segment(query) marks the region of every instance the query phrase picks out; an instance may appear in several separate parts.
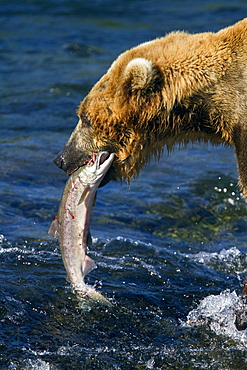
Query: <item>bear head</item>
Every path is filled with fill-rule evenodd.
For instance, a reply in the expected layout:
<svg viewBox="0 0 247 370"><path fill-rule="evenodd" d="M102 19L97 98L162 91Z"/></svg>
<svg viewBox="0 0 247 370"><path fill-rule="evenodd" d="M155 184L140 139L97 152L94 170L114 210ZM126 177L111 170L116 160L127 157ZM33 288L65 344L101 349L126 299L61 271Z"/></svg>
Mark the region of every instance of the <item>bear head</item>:
<svg viewBox="0 0 247 370"><path fill-rule="evenodd" d="M130 180L139 170L151 155L161 150L162 143L159 147L160 121L160 114L164 106L162 95L163 76L160 70L151 60L141 57L132 57L131 53L124 53L114 62L106 74L99 80L79 106L78 111L79 121L70 138L62 151L54 160L55 164L69 174L90 161L94 153L102 150L115 153L115 160L104 181L120 179Z"/></svg>
<svg viewBox="0 0 247 370"><path fill-rule="evenodd" d="M58 167L62 168L69 174L84 164L90 161L94 153L102 150L115 153L115 159L105 178L105 182L116 178L129 180L154 156L159 156L165 144L169 150L176 142L185 144L191 140L209 140L216 144L223 142L230 142L230 136L225 128L224 113L225 106L231 104L221 103L222 96L226 96L225 89L220 90L220 79L226 75L226 70L231 60L231 48L225 46L226 35L207 33L191 35L183 32L174 32L166 36L140 45L121 54L113 63L107 72L94 86L86 97L81 103L78 110L79 122L61 153L54 160Z"/></svg>

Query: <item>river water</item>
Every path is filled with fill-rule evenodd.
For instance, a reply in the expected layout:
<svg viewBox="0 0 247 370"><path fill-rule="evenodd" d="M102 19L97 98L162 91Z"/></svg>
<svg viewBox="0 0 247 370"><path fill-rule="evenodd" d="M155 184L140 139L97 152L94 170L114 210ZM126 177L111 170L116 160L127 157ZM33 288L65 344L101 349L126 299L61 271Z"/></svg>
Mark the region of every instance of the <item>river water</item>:
<svg viewBox="0 0 247 370"><path fill-rule="evenodd" d="M111 306L85 304L77 300L67 280L58 245L47 233L51 220L55 216L67 176L51 162L67 140L77 121L75 110L92 85L100 78L120 52L137 44L179 29L191 32L216 31L247 16L247 5L245 1L133 0L118 1L114 0L65 0L27 1L0 0L0 169L0 368L13 370L26 369L58 370L75 369L247 369L247 332L236 330L234 314L247 272L246 244L247 220L246 203L241 197L237 184L237 171L233 148L194 144L185 148L176 148L169 156L165 150L160 162L152 161L130 185L111 183L99 190L91 221L93 244L90 254L99 266L87 276L87 282L109 299Z"/></svg>

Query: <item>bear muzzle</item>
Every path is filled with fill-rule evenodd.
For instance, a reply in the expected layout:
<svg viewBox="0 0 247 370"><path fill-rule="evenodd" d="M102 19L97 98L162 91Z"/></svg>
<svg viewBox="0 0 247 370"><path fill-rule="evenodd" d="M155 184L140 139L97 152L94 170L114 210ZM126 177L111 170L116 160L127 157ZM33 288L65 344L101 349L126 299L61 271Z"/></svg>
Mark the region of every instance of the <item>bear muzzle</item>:
<svg viewBox="0 0 247 370"><path fill-rule="evenodd" d="M71 175L74 172L80 167L88 163L93 160L92 157L94 156L86 155L87 154L81 152L80 156L75 154L73 155L67 151L65 147L54 159L53 161L56 166L64 171L67 175ZM117 180L117 176L115 170L113 166L111 166L111 167L106 174L99 187L101 187L107 184L111 180L115 181Z"/></svg>
<svg viewBox="0 0 247 370"><path fill-rule="evenodd" d="M63 156L63 151L61 151L54 159L53 161L56 166L61 169L65 171L66 173L67 171L67 167L66 162Z"/></svg>
<svg viewBox="0 0 247 370"><path fill-rule="evenodd" d="M80 152L79 154L75 152L73 153L72 153L64 148L55 158L53 161L56 166L61 169L65 171L67 175L71 175L74 172L80 167L88 163L91 159L90 155L85 154Z"/></svg>

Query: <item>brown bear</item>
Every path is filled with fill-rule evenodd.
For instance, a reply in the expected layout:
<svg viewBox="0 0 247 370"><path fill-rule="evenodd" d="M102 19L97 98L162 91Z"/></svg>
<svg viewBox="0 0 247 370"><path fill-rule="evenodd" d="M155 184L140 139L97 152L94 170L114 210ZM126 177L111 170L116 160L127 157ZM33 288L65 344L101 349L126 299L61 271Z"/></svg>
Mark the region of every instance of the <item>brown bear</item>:
<svg viewBox="0 0 247 370"><path fill-rule="evenodd" d="M117 178L129 180L140 171L143 165L149 161L152 156L161 154L165 144L170 150L175 143L187 143L191 141L201 141L234 146L238 164L240 184L244 195L247 195L247 18L232 26L213 33L190 34L183 32L173 32L164 37L141 44L121 54L113 63L107 72L92 89L80 105L78 110L79 122L63 150L53 162L70 174L80 166L90 161L94 153L103 150L116 153L116 158L106 177L105 182Z"/></svg>

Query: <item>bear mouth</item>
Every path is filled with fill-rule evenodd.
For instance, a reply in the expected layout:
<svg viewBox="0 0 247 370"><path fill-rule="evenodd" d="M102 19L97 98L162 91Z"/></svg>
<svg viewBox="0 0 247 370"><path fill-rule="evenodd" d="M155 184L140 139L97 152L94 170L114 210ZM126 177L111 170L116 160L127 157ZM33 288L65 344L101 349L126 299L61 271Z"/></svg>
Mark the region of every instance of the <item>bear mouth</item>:
<svg viewBox="0 0 247 370"><path fill-rule="evenodd" d="M88 161L84 161L80 163L81 164L72 170L72 171L66 173L69 175L69 176L75 172L80 168L86 166L90 166L96 163L97 159L97 157L98 153L94 152L92 155L92 156ZM102 153L99 159L99 163L98 164L99 166L103 164L109 157L111 153L106 151Z"/></svg>

